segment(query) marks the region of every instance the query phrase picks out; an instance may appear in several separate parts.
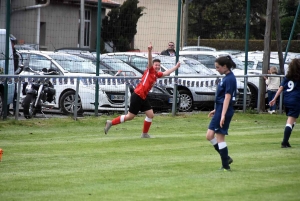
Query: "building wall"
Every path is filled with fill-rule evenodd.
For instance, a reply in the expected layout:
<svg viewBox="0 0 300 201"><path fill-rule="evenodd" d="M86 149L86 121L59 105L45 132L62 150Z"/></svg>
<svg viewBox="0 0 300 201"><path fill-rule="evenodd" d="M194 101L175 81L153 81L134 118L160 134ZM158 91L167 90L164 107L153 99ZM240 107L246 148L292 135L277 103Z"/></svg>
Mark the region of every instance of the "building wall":
<svg viewBox="0 0 300 201"><path fill-rule="evenodd" d="M178 0L139 0L138 7L147 7L143 10L145 14L139 19L137 26L137 32L134 43L135 45L135 49L139 49L142 51L146 51L148 46L149 42L152 42L154 50L153 51L161 52L162 50L166 49L169 41L176 42L177 26L178 6ZM113 0L122 5L125 0Z"/></svg>
<svg viewBox="0 0 300 201"><path fill-rule="evenodd" d="M40 8L40 22L44 24L45 28L45 36L39 36L45 38L45 44L41 44L40 49L43 50L53 50L58 48L67 47L77 47L78 45L79 15L80 5L51 4L49 6ZM24 10L13 12L11 16L11 33L18 38L19 43L34 44L39 44L38 38L37 25L38 9L31 9L29 10ZM91 10L91 27L90 44L90 48L95 49L96 47L97 18L97 8L94 7L92 8L87 7L85 8ZM25 0L20 4L14 4L14 1L12 1L12 9L21 8L26 6L30 6L35 5L35 0ZM103 10L103 17L105 12Z"/></svg>

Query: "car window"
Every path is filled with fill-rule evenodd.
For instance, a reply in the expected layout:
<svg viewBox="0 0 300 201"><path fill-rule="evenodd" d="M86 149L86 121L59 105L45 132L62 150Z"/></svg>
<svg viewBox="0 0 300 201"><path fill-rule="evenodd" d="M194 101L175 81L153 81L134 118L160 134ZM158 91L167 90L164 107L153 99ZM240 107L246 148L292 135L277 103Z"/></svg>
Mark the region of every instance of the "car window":
<svg viewBox="0 0 300 201"><path fill-rule="evenodd" d="M129 60L129 56L125 55L113 55L114 58L119 59L123 61L128 62Z"/></svg>
<svg viewBox="0 0 300 201"><path fill-rule="evenodd" d="M148 63L148 59L146 58L141 57L137 57L133 56L131 59L130 63L139 69L143 71L145 71L147 68Z"/></svg>
<svg viewBox="0 0 300 201"><path fill-rule="evenodd" d="M175 66L176 62L175 58L173 57L165 56L167 57L159 56L154 58L156 59L160 59L161 61L161 65L166 68L169 69L173 68ZM198 72L189 66L187 63L183 62L182 62L179 69L178 70L178 74L197 74ZM161 69L163 69L162 67Z"/></svg>
<svg viewBox="0 0 300 201"><path fill-rule="evenodd" d="M236 64L236 69L244 70L245 66L245 64L243 62L236 58L232 57L233 62Z"/></svg>
<svg viewBox="0 0 300 201"><path fill-rule="evenodd" d="M63 69L71 73L81 73L92 74L96 74L96 67L92 62L92 61L73 55L67 55L54 54L50 55ZM104 74L104 72L100 69L99 73L102 74Z"/></svg>
<svg viewBox="0 0 300 201"><path fill-rule="evenodd" d="M138 71L133 68L121 60L117 59L109 58L105 58L101 60L103 61L102 62L106 64L111 68L115 70L116 72L120 70L124 72L127 72L129 73L122 73L124 74L124 76L131 74L131 76L142 76L142 74ZM129 72L133 72L131 73L130 74Z"/></svg>
<svg viewBox="0 0 300 201"><path fill-rule="evenodd" d="M262 62L258 62L257 65L256 70L262 70Z"/></svg>
<svg viewBox="0 0 300 201"><path fill-rule="evenodd" d="M254 67L254 61L248 61L248 69L253 69Z"/></svg>
<svg viewBox="0 0 300 201"><path fill-rule="evenodd" d="M31 54L30 53L29 60L29 66L32 70L37 71L42 71L43 68L50 69L51 65L51 61L46 57L41 55Z"/></svg>
<svg viewBox="0 0 300 201"><path fill-rule="evenodd" d="M194 60L189 60L187 59L183 61L185 62L185 63L195 70L202 75L210 75L214 74L211 70L199 62Z"/></svg>

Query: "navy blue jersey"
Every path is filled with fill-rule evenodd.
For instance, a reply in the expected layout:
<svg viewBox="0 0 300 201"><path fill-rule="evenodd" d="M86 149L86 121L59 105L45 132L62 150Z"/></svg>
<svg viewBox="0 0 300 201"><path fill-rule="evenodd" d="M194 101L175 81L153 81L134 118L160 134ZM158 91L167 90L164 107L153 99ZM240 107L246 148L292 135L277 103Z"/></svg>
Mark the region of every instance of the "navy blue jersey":
<svg viewBox="0 0 300 201"><path fill-rule="evenodd" d="M236 100L236 96L237 84L236 79L233 73L231 72L230 72L219 82L217 90L216 103L217 104L221 104L223 103L225 98L225 94L227 94L227 93L231 95L230 105L232 105L234 104Z"/></svg>
<svg viewBox="0 0 300 201"><path fill-rule="evenodd" d="M295 82L290 80L285 77L284 78L282 82L281 82L280 86L283 86L283 90L284 104L290 106L295 106L299 105L300 101L300 81Z"/></svg>

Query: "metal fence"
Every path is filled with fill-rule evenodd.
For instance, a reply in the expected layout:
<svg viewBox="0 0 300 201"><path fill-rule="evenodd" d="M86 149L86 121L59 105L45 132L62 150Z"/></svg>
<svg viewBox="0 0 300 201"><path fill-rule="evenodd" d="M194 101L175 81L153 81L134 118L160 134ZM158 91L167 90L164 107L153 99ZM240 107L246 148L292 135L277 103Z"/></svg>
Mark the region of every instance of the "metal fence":
<svg viewBox="0 0 300 201"><path fill-rule="evenodd" d="M130 87L135 87L139 82L140 77L124 77L114 76L110 77L96 76L74 76L44 75L33 75L29 76L19 75L12 75L8 76L4 75L0 75L0 83L16 84L17 100L15 119L19 119L19 111L26 95L22 92L24 89L24 84L31 83L38 81L42 83L50 81L52 82L56 91L56 103L53 107L58 110L62 111L64 106L62 102L63 94L69 93L70 97L72 97L69 101L69 106L70 112L66 115L71 115L76 120L78 116L78 112L84 112L91 109L97 115L99 111L116 111L127 114L130 103L129 99L131 94ZM203 87L216 87L216 81L223 77L221 76L214 75L212 76L170 76L158 80L156 86L161 87L165 87L177 85L192 90L203 89ZM111 95L112 96L116 94L122 94L122 100L117 100L120 105L113 107L105 104L99 99L102 103L97 108L95 102L95 84L99 83L99 98L101 94L106 97L108 102L113 102ZM241 105L237 108L241 109L244 108L251 109L248 100L250 95L246 93L239 96L239 101ZM275 76L273 75L248 75L244 76L238 75L237 79L241 78L246 81L250 78L257 78L265 76ZM214 95L211 94L210 99L203 99L203 102L209 102L214 103ZM282 97L281 95L278 107L279 109L279 113L282 113ZM178 111L178 101L172 101L171 104L176 105L175 107L169 107L169 109L174 108ZM215 81L199 81L204 78L210 78ZM260 101L258 100L257 108L259 108ZM92 97L87 93L93 92ZM203 95L203 98L208 97L208 95ZM279 77L284 77L281 75L276 75ZM114 91L110 90L115 87ZM198 81L190 81L193 79ZM116 86L124 86L121 88ZM260 93L260 89L258 89L258 93ZM42 109L46 109L44 106Z"/></svg>

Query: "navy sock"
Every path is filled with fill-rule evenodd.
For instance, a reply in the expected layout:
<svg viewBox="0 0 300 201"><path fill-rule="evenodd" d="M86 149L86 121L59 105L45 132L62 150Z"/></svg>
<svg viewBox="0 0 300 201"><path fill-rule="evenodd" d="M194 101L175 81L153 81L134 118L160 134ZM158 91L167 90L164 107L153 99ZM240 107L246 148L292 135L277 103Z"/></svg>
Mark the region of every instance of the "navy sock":
<svg viewBox="0 0 300 201"><path fill-rule="evenodd" d="M290 126L286 126L284 131L284 135L282 143L285 144L287 144L291 135L292 129Z"/></svg>
<svg viewBox="0 0 300 201"><path fill-rule="evenodd" d="M214 144L216 145L213 145L215 149L218 153L220 153L219 149L218 144Z"/></svg>
<svg viewBox="0 0 300 201"><path fill-rule="evenodd" d="M220 150L219 149L218 144L214 144L216 145L213 145L216 151L220 154ZM228 154L228 161L230 157Z"/></svg>
<svg viewBox="0 0 300 201"><path fill-rule="evenodd" d="M230 167L228 163L228 156L229 158L228 154L228 150L227 145L225 148L221 149L219 149L222 162L222 164L223 168L228 169L230 169Z"/></svg>

